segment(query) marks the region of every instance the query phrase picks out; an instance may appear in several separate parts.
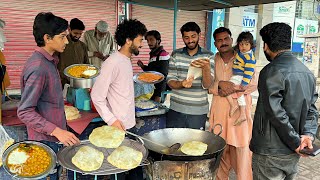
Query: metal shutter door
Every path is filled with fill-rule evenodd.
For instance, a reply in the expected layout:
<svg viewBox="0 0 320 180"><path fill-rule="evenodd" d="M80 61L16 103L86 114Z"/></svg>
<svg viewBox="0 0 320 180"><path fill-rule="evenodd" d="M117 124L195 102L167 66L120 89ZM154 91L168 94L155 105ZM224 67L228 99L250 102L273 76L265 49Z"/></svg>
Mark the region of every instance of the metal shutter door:
<svg viewBox="0 0 320 180"><path fill-rule="evenodd" d="M138 5L132 5L132 18L140 20L141 22L145 24L148 30L157 30L160 32L162 40L162 44L165 50L171 53L173 49L173 28L174 12L171 10L156 8ZM200 41L199 42L200 46L205 47L206 22L207 16L206 12L200 11L178 11L177 28L177 48L185 47L185 45L182 39L180 30L181 26L187 22L192 21L196 22L200 27L202 32L201 33ZM140 52L139 56L134 56L132 61L133 65L133 69L135 73L141 72L141 68L136 64L137 60L142 60L146 65L149 60L149 54L150 50L148 46L146 41L144 41L143 47Z"/></svg>
<svg viewBox="0 0 320 180"><path fill-rule="evenodd" d="M5 45L5 49L4 54L7 61L7 67L11 83L10 89L20 89L20 75L26 60L31 54L36 46L32 32L33 21L36 15L40 12L51 12L56 15L64 18L69 21L73 18L78 18L84 22L87 30L93 29L99 20L105 20L109 25L109 30L113 35L116 26L117 18L116 12L117 8L116 4L116 0L90 0L82 1L76 0L60 1L50 0L42 1L26 0L22 1L18 0L1 0L0 11L0 18L6 21L5 34L8 42Z"/></svg>

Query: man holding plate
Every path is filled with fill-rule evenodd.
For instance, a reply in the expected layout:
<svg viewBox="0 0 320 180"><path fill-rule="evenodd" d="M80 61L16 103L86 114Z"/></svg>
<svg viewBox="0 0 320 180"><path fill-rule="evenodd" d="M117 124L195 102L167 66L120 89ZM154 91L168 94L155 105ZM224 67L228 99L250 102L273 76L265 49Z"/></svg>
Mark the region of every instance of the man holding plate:
<svg viewBox="0 0 320 180"><path fill-rule="evenodd" d="M170 98L170 109L167 115L167 128L187 128L200 129L204 130L207 119L207 114L209 110L209 105L207 96L208 94L208 89L213 83L213 76L212 76L214 67L213 60L213 53L199 46L200 28L195 22L188 22L182 26L180 30L182 35L182 38L186 46L184 48L178 49L173 52L169 61L169 70L167 80L169 87L172 88L172 94ZM189 77L187 75L189 70Z"/></svg>
<svg viewBox="0 0 320 180"><path fill-rule="evenodd" d="M161 36L159 32L155 30L151 30L153 31L148 31L146 35L145 34L145 38L151 51L150 52L150 59L148 65L144 65L142 61L138 59L137 65L144 71L156 71L161 73L166 77L168 73L168 68L169 64L170 54L164 50L163 46L160 45L161 41ZM152 98L151 96L151 100L158 102L162 101L161 100L161 93L166 90L166 81L162 81L160 82L155 84L155 88Z"/></svg>

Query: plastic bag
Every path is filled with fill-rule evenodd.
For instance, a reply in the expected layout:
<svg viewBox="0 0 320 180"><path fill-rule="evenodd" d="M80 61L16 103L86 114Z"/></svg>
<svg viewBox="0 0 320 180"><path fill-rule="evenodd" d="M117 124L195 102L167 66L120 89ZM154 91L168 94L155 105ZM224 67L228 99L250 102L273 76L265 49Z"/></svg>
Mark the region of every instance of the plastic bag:
<svg viewBox="0 0 320 180"><path fill-rule="evenodd" d="M0 168L2 165L2 157L3 153L8 147L14 143L14 141L7 133L3 127L3 126L0 125Z"/></svg>
<svg viewBox="0 0 320 180"><path fill-rule="evenodd" d="M200 77L202 77L202 69L197 67L194 67L190 65L188 70L187 79L192 76L193 76L194 79L196 79Z"/></svg>

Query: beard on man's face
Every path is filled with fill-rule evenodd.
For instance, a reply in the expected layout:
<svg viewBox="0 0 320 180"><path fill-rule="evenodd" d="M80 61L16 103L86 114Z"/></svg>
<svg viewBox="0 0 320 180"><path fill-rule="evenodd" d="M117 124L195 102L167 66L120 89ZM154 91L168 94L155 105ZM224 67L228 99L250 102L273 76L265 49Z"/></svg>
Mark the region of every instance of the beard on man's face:
<svg viewBox="0 0 320 180"><path fill-rule="evenodd" d="M148 44L150 50L152 50L156 49L156 45L150 44Z"/></svg>
<svg viewBox="0 0 320 180"><path fill-rule="evenodd" d="M71 40L75 42L79 41L79 40L76 36L72 36L70 33L70 36Z"/></svg>
<svg viewBox="0 0 320 180"><path fill-rule="evenodd" d="M187 49L192 50L193 50L198 47L198 44L199 40L191 42L188 43L185 43L185 44L187 48Z"/></svg>
<svg viewBox="0 0 320 180"><path fill-rule="evenodd" d="M100 36L98 33L97 36L96 36L99 41L103 39L104 37L105 36Z"/></svg>
<svg viewBox="0 0 320 180"><path fill-rule="evenodd" d="M135 46L132 44L130 47L130 52L135 55L137 55L135 56L139 55L139 48Z"/></svg>
<svg viewBox="0 0 320 180"><path fill-rule="evenodd" d="M272 60L270 55L266 53L268 52L264 51L265 56L268 61L271 62Z"/></svg>

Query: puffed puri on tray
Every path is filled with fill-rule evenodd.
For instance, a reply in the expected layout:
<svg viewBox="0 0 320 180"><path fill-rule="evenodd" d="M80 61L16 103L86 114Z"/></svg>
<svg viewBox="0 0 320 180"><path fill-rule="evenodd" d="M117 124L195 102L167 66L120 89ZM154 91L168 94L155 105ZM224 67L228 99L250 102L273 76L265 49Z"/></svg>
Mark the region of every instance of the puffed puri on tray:
<svg viewBox="0 0 320 180"><path fill-rule="evenodd" d="M115 127L111 126L103 126L101 127L95 128L89 136L89 141L94 145L98 147L111 148L116 148L120 146L123 141L125 137L125 131L123 131Z"/></svg>
<svg viewBox="0 0 320 180"><path fill-rule="evenodd" d="M120 169L127 169L127 170L135 168L140 165L141 162L143 158L143 154L141 152L129 147L125 146L121 146L117 148L107 157L107 161L114 166Z"/></svg>
<svg viewBox="0 0 320 180"><path fill-rule="evenodd" d="M84 171L91 171L98 170L102 165L104 158L104 154L100 151L92 147L88 146L84 146L80 148L72 158L72 162L75 166Z"/></svg>

